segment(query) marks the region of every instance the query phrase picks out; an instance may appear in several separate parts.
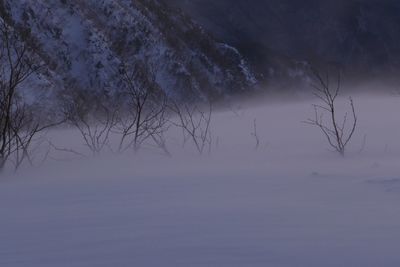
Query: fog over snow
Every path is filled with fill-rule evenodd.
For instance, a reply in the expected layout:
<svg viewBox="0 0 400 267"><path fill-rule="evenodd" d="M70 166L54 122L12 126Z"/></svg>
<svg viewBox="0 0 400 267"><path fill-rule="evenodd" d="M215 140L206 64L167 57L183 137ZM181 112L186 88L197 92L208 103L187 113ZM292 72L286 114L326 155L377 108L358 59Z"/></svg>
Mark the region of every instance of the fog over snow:
<svg viewBox="0 0 400 267"><path fill-rule="evenodd" d="M119 156L108 154L96 159L81 159L60 151L51 151L52 160L40 167L25 169L15 174L3 174L0 181L0 266L12 267L147 266L186 267L190 266L219 267L253 266L290 267L351 266L374 267L378 266L393 267L400 266L400 138L400 96L390 95L353 95L359 120L357 131L344 158L331 151L324 137L318 129L302 122L313 115L312 104L318 100L286 101L232 104L230 108L215 109L212 122L213 147L210 155L199 156L188 147L183 150L179 131L172 129L167 138L173 157L166 157L150 148L138 154ZM50 131L46 137L59 146L82 149L82 141L73 129ZM255 151L254 122L256 121L260 147Z"/></svg>

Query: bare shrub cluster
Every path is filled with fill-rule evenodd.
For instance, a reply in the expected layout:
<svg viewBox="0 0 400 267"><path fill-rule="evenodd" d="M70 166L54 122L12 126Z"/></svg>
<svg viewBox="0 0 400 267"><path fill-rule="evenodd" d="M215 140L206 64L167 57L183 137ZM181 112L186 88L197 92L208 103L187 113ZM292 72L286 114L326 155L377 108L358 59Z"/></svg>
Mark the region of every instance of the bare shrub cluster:
<svg viewBox="0 0 400 267"><path fill-rule="evenodd" d="M206 112L197 105L180 104L168 98L158 86L155 73L141 62L131 65L122 64L117 72L120 82L118 93L112 97L106 94L94 97L92 93L76 88L70 90L62 101L63 112L68 125L77 129L89 154L84 151L77 151L67 148L61 148L51 144L55 150L82 156L98 156L104 152L125 153L130 151L137 152L143 148L157 149L167 156L171 156L167 143L167 131L172 127L176 127L182 130L184 145L191 143L199 154L211 151L212 136L210 127L212 110L210 105Z"/></svg>
<svg viewBox="0 0 400 267"><path fill-rule="evenodd" d="M350 96L349 100L350 112L350 117L347 111L342 118L338 113L339 109L337 106L337 102L341 87L341 76L339 71L335 84L331 84L329 72L324 77L318 72L314 70L314 82L312 85L315 90L314 94L321 102L321 104L314 104L314 118L307 119L306 123L319 128L325 137L329 145L342 156L344 156L349 143L353 137L357 127L358 119L353 100ZM325 114L329 117L325 121Z"/></svg>
<svg viewBox="0 0 400 267"><path fill-rule="evenodd" d="M0 171L10 165L17 169L25 163L34 164L34 152L42 134L48 129L60 124L64 123L78 132L85 147L86 151L77 151L71 148L61 148L49 142L51 149L84 157L98 156L105 152L119 153L134 152L147 148L157 149L166 155L172 156L168 146L167 132L173 127L182 133L182 145L191 147L200 155L211 153L213 141L212 125L213 109L211 104L179 103L169 98L158 85L157 76L148 62L138 60L134 65L122 64L116 72L119 82L112 96L105 90L96 90L97 94L89 90L75 87L73 83L60 101L63 118L61 122L43 123L40 112L36 112L24 99L24 91L27 87L29 78L41 68L30 52L28 47L18 36L11 27L1 20L0 23ZM314 105L314 116L305 122L319 128L332 148L344 157L348 145L352 139L357 128L358 118L353 100L349 98L350 111L342 116L338 114L337 102L341 87L341 78L339 74L335 83L331 83L329 75L323 76L314 71L314 83L315 95L322 103ZM251 135L254 139L256 151L261 143L255 119Z"/></svg>
<svg viewBox="0 0 400 267"><path fill-rule="evenodd" d="M172 121L172 124L180 129L181 129L183 138L183 146L185 146L189 143L193 144L196 150L199 154L203 154L206 152L211 153L212 145L213 140L211 131L212 111L212 106L209 102L208 108L203 108L197 105L193 105L187 104L180 105L176 103L172 103L170 107L172 111L176 116L176 120Z"/></svg>
<svg viewBox="0 0 400 267"><path fill-rule="evenodd" d="M5 22L0 19L0 119L0 170L4 169L6 165L12 164L16 170L25 162L33 165L33 144L43 131L59 123L47 124L41 123L40 116L28 105L24 99L24 90L25 83L30 77L34 73L42 67L33 58L29 53L28 46L18 38L18 34Z"/></svg>

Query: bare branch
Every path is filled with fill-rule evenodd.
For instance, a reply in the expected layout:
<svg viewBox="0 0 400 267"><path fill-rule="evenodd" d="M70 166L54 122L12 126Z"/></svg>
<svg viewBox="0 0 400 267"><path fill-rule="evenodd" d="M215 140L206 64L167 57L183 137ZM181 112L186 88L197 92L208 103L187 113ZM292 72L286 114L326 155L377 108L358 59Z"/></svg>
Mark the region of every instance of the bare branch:
<svg viewBox="0 0 400 267"><path fill-rule="evenodd" d="M193 105L189 106L188 104L180 105L176 103L173 103L170 108L175 114L177 118L177 121L172 121L172 124L181 129L183 134L184 144L190 140L196 149L199 154L203 154L207 148L208 153L211 153L212 145L211 123L212 119L212 105L209 103L207 111L201 110L197 105Z"/></svg>
<svg viewBox="0 0 400 267"><path fill-rule="evenodd" d="M325 80L320 73L314 70L313 72L316 82L311 85L317 91L313 94L324 103L322 104L314 104L314 119L308 119L305 123L318 127L326 138L330 146L341 155L344 156L348 144L351 140L357 128L357 117L355 107L352 98L349 99L351 109L352 119L350 128L347 127L348 121L348 112L343 116L342 120L338 120L338 116L336 106L336 100L340 93L341 81L341 76L339 71L336 86L333 90L330 86L330 79L329 74L326 74ZM327 123L323 121L323 116L325 112L331 116Z"/></svg>

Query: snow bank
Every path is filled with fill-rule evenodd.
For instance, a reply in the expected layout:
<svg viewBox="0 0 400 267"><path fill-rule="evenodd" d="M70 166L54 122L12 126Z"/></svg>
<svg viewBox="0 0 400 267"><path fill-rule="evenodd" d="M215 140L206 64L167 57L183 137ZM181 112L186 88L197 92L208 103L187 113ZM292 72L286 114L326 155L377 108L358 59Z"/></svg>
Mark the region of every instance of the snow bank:
<svg viewBox="0 0 400 267"><path fill-rule="evenodd" d="M345 159L327 150L327 145L319 131L302 123L313 111L309 102L278 103L248 108L235 106L233 111L222 111L215 115L213 126L214 141L219 140L212 155L200 157L188 152L178 152L179 140L174 134L170 142L176 146L174 157L170 158L148 153L137 156L112 157L107 155L101 159L54 162L49 166L2 178L0 185L0 266L14 267L79 266L218 266L327 267L331 266L396 267L400 265L400 175L398 161L400 154L400 120L398 116L400 99L396 97L359 96L355 98L360 120L359 129ZM261 145L258 151L254 151L253 126L256 118ZM54 138L68 143L74 141L74 135L57 133ZM365 133L367 137L365 149L360 151Z"/></svg>

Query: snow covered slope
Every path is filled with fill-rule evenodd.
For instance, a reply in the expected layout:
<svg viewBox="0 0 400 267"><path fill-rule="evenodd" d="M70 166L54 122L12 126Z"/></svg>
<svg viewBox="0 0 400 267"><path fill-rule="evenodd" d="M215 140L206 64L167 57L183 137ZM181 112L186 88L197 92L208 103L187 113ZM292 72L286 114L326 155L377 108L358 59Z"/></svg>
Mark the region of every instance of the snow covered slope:
<svg viewBox="0 0 400 267"><path fill-rule="evenodd" d="M52 87L62 88L73 86L86 89L102 89L115 90L118 86L118 69L121 63L133 65L141 61L150 75L155 75L156 81L164 91L172 96L197 98L220 97L227 94L244 91L253 85L255 80L245 61L235 49L223 43L218 43L182 13L176 12L161 4L156 0L56 0L31 1L27 0L0 0L0 15L16 27L23 38L45 62L47 78Z"/></svg>

